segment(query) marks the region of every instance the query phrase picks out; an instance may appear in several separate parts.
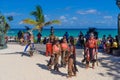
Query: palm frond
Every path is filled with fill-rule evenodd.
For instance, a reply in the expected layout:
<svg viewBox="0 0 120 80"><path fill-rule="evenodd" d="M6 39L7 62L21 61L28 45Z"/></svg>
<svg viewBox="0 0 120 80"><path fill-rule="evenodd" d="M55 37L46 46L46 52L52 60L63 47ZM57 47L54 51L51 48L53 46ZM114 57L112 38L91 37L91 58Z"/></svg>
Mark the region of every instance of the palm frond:
<svg viewBox="0 0 120 80"><path fill-rule="evenodd" d="M37 22L35 20L31 19L25 19L24 18L23 23L34 25L37 25Z"/></svg>
<svg viewBox="0 0 120 80"><path fill-rule="evenodd" d="M44 23L45 19L44 21L44 15L42 9L42 7L38 5L36 6L36 10L31 12L30 14L34 16L37 22L39 22Z"/></svg>
<svg viewBox="0 0 120 80"><path fill-rule="evenodd" d="M14 20L13 19L13 16L9 16L6 18L10 21Z"/></svg>
<svg viewBox="0 0 120 80"><path fill-rule="evenodd" d="M33 11L29 14L32 15L36 18L35 19L37 19L37 12L36 11ZM38 20L36 20L36 21L37 21Z"/></svg>
<svg viewBox="0 0 120 80"><path fill-rule="evenodd" d="M58 24L62 23L58 20L54 20L46 22L45 23L45 19L41 6L37 5L39 6L36 6L36 10L31 12L30 14L34 16L36 19L37 20L30 19L26 19L22 21L23 23L30 24L35 26L32 30L38 29L37 30L41 31L44 26L47 26L53 24Z"/></svg>
<svg viewBox="0 0 120 80"><path fill-rule="evenodd" d="M49 21L44 24L44 26L47 26L53 24L58 24L62 23L58 20L51 20L53 21Z"/></svg>
<svg viewBox="0 0 120 80"><path fill-rule="evenodd" d="M44 15L42 9L42 7L38 5L36 7L37 17L39 22L43 23L44 21Z"/></svg>
<svg viewBox="0 0 120 80"><path fill-rule="evenodd" d="M45 25L43 24L38 24L33 28L39 30L40 29Z"/></svg>
<svg viewBox="0 0 120 80"><path fill-rule="evenodd" d="M52 20L52 23L55 24L60 24L62 22L58 20Z"/></svg>

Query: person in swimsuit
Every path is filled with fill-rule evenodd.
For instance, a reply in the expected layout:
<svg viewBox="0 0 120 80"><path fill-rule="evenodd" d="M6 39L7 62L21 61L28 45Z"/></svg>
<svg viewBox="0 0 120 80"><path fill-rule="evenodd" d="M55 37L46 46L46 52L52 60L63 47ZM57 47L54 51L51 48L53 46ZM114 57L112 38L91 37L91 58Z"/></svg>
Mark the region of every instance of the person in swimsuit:
<svg viewBox="0 0 120 80"><path fill-rule="evenodd" d="M97 45L97 41L94 36L95 35L91 33L90 36L89 40L86 42L86 54L87 52L86 57L87 55L86 64L86 68L90 67L89 66L89 62L92 62L92 68L94 69L95 58L93 57L96 55L98 46Z"/></svg>
<svg viewBox="0 0 120 80"><path fill-rule="evenodd" d="M53 54L51 56L50 60L48 64L48 68L50 71L53 64L54 66L54 71L59 71L58 63L61 50L60 47L59 41L55 41L55 43L53 45Z"/></svg>
<svg viewBox="0 0 120 80"><path fill-rule="evenodd" d="M62 67L66 67L66 59L65 61L66 56L68 53L69 47L66 39L64 38L61 44L61 65Z"/></svg>
<svg viewBox="0 0 120 80"><path fill-rule="evenodd" d="M77 76L76 75L76 71L78 71L76 65L76 58L75 49L74 42L71 42L69 48L68 62L68 73L67 77Z"/></svg>

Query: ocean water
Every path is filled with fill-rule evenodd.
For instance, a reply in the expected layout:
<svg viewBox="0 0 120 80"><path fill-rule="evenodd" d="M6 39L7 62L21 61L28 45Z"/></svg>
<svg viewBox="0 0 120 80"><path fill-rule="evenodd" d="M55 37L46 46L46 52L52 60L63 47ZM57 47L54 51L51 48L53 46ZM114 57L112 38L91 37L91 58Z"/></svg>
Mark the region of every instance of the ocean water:
<svg viewBox="0 0 120 80"><path fill-rule="evenodd" d="M81 31L82 31L84 35L85 35L88 30L89 29L55 29L54 32L55 36L60 37L62 37L65 33L66 32L70 33L69 34L69 36L71 36L78 37L78 36L80 32ZM104 35L108 36L109 34L113 36L111 37L115 37L117 34L117 29L97 29L99 39L100 37L101 39L103 35ZM20 30L24 32L27 30L23 29L10 29L7 33L8 36L17 36L17 34L19 31ZM50 35L50 29L43 29L42 33L42 37L46 37ZM33 31L34 36L36 36L38 32L36 29L35 31Z"/></svg>

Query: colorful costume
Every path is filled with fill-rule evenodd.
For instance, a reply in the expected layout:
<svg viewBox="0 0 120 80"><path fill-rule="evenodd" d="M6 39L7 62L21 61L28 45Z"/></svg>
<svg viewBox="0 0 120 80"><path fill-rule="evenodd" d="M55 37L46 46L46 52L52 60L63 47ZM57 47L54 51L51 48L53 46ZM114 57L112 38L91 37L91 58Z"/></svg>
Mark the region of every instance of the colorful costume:
<svg viewBox="0 0 120 80"><path fill-rule="evenodd" d="M60 47L56 45L53 45L53 54L52 54L48 64L48 68L51 69L52 65L54 65L54 69L55 71L59 71L58 64L59 57L60 53Z"/></svg>
<svg viewBox="0 0 120 80"><path fill-rule="evenodd" d="M76 63L75 57L76 58L74 51L75 53L75 48L72 44L70 47L70 52L68 58L68 77L70 77L74 75L75 77L76 75L76 70L77 72Z"/></svg>
<svg viewBox="0 0 120 80"><path fill-rule="evenodd" d="M68 47L67 43L62 43L61 46L62 50L61 54L62 52L61 57L61 66L66 67L67 62L66 58L68 54Z"/></svg>
<svg viewBox="0 0 120 80"><path fill-rule="evenodd" d="M52 43L47 43L46 46L46 56L50 55L51 57L52 53Z"/></svg>
<svg viewBox="0 0 120 80"><path fill-rule="evenodd" d="M89 39L86 44L86 65L87 69L89 66L89 62L92 62L92 66L94 69L94 64L96 60L95 60L94 56L96 55L97 47L97 43L96 39Z"/></svg>

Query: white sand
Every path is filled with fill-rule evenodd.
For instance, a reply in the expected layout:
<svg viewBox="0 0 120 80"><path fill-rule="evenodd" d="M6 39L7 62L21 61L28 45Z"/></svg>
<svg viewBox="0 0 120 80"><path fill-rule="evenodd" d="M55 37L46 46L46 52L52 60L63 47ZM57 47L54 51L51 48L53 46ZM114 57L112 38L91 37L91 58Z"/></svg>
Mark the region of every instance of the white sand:
<svg viewBox="0 0 120 80"><path fill-rule="evenodd" d="M34 56L33 57L25 56L21 56L22 53L20 52L23 52L24 46L22 46L15 44L10 44L7 49L0 50L0 80L67 80L66 76L67 72L67 68L60 68L61 73L59 73L52 71L48 71L47 68L47 60L49 60L49 57L44 56L43 53L39 54L40 53L34 54ZM85 69L83 64L81 64L82 56L82 50L78 49L77 50L77 67L79 71L78 73L77 71L77 76L72 78L67 79L70 80L120 80L120 59L119 57L115 57L108 55L104 55L106 54L99 53L99 66L95 66L95 69L89 68L90 69ZM43 45L41 45L38 49L42 51L45 51L45 46Z"/></svg>

